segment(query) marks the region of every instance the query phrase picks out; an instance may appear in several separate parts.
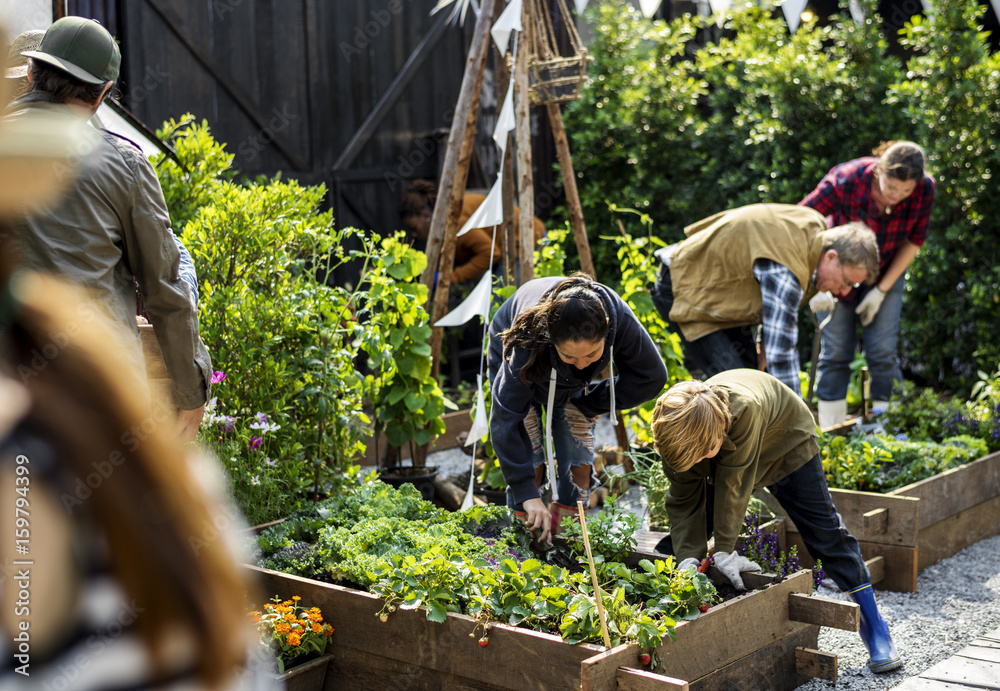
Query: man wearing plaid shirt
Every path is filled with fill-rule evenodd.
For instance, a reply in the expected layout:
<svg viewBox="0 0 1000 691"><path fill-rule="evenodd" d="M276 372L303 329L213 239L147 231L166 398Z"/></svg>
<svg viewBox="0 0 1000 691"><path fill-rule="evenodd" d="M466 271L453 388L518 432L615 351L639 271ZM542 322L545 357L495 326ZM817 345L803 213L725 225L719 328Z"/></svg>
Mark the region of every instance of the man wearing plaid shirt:
<svg viewBox="0 0 1000 691"><path fill-rule="evenodd" d="M652 298L659 312L680 335L686 352L692 363L708 377L725 370L748 367L764 369L800 395L797 308L820 290L841 296L859 284L873 282L879 265L875 235L860 222L828 230L823 215L807 207L777 204L757 204L721 212L685 228L686 240L656 252L662 263ZM751 329L762 323L762 355L759 359Z"/></svg>
<svg viewBox="0 0 1000 691"><path fill-rule="evenodd" d="M846 395L857 344L857 321L861 322L863 350L871 377L871 396L875 413L888 406L894 383L903 379L898 362L897 341L905 282L905 273L927 235L936 183L924 170L925 158L923 150L913 142L901 141L884 145L875 151L878 157L860 158L834 167L800 204L814 209L827 217L831 227L858 220L875 231L879 247L880 263L876 283L842 295L830 323L823 329L818 367L819 424L825 428L843 421L847 415ZM811 300L810 306L823 317L837 304L832 295L820 293Z"/></svg>

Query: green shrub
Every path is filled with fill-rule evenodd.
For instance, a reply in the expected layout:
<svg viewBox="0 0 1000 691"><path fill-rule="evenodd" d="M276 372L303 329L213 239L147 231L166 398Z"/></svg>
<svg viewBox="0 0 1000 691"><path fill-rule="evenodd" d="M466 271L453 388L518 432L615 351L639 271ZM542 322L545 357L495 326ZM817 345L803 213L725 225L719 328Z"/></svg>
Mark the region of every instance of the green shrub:
<svg viewBox="0 0 1000 691"><path fill-rule="evenodd" d="M682 238L682 227L721 210L757 202L797 203L838 163L868 155L882 140L911 139L924 145L938 187L928 240L910 269L900 335L900 351L905 368L934 384L966 395L978 373L1000 360L1000 345L993 335L1000 294L1000 202L993 193L993 172L1000 162L1000 54L991 54L981 19L985 6L960 0L942 0L903 28L901 44L912 52L905 63L888 52L874 0L861 0L868 19L857 25L850 17L835 19L828 26L802 25L793 36L772 3L747 3L713 19L687 16L669 23L645 20L628 2L608 0L586 10L595 35L590 52L595 58L580 99L567 107L566 118L584 213L591 228L609 229L615 221L608 202L649 214L657 236L669 244ZM598 276L612 276L617 269L613 246L594 242L592 249ZM708 27L722 37L718 42L696 48L694 34ZM636 219L625 219L628 233L638 236Z"/></svg>

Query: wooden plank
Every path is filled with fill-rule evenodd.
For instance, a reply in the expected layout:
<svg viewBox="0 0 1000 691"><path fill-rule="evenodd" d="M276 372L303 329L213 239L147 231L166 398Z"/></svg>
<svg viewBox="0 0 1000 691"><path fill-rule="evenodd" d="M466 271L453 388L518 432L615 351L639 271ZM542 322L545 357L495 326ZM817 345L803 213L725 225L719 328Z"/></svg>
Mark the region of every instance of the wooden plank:
<svg viewBox="0 0 1000 691"><path fill-rule="evenodd" d="M973 506L936 523L920 530L918 544L919 552L917 569L923 569L955 554L966 547L987 538L1000 534L1000 495Z"/></svg>
<svg viewBox="0 0 1000 691"><path fill-rule="evenodd" d="M169 6L162 0L146 0L147 4L158 14L168 27L205 69L261 130L268 129L272 115L262 111L248 94L238 85L213 56L192 36L183 19ZM272 132L272 140L291 164L301 171L309 166L294 149L284 136L276 132Z"/></svg>
<svg viewBox="0 0 1000 691"><path fill-rule="evenodd" d="M974 687L963 684L957 684L928 679L917 677L912 677L905 680L900 684L893 687L894 691L985 691L983 687L979 686Z"/></svg>
<svg viewBox="0 0 1000 691"><path fill-rule="evenodd" d="M935 665L920 675L924 679L962 684L980 689L1000 689L1000 669L996 663L959 657L953 657Z"/></svg>
<svg viewBox="0 0 1000 691"><path fill-rule="evenodd" d="M664 674L684 679L698 679L719 668L752 653L761 647L810 627L818 632L818 628L790 621L788 614L788 595L793 592L810 593L812 587L810 571L799 571L782 581L715 606L696 620L697 626L691 626L691 622L680 622L676 628L676 640L663 642L657 650L664 667ZM754 636L731 636L734 630L754 631ZM814 641L809 647L815 647Z"/></svg>
<svg viewBox="0 0 1000 691"><path fill-rule="evenodd" d="M491 629L489 647L481 648L476 641L483 631L471 617L458 614L451 615L441 624L427 622L424 610L396 610L384 624L377 619L384 602L372 594L254 567L247 567L261 580L260 590L266 597L299 595L312 606L318 606L336 630L331 639L333 647L349 648L409 665L423 667L425 675L461 677L506 688L576 688L580 682L582 661L604 651L604 647L587 644L568 645L558 636L497 624ZM519 660L519 665L507 664L511 660Z"/></svg>
<svg viewBox="0 0 1000 691"><path fill-rule="evenodd" d="M616 675L617 687L618 691L664 691L671 689L678 691L689 691L689 684L683 680L665 676L642 670L627 668L619 668Z"/></svg>
<svg viewBox="0 0 1000 691"><path fill-rule="evenodd" d="M969 508L1000 495L1000 451L970 463L919 482L908 485L892 492L891 496L905 496L921 499L919 524L922 529Z"/></svg>
<svg viewBox="0 0 1000 691"><path fill-rule="evenodd" d="M428 55L437 44L443 34L448 22L449 12L440 12L429 30L422 39L387 89L354 134L339 156L333 167L336 170L349 167L375 131L390 111L425 61Z"/></svg>
<svg viewBox="0 0 1000 691"><path fill-rule="evenodd" d="M340 646L330 646L327 650L333 654L322 691L384 691L388 689L405 689L409 691L438 691L445 689L456 691L508 691L507 687L499 686L488 681L472 680L466 677L429 672L426 668L370 653Z"/></svg>
<svg viewBox="0 0 1000 691"><path fill-rule="evenodd" d="M896 496L831 488L830 491L834 504L841 515L848 530L859 539L863 536L867 541L890 545L916 546L919 524L920 502L917 497ZM877 536L866 536L864 528L864 514L882 508L888 512L885 531ZM788 530L794 529L789 525Z"/></svg>
<svg viewBox="0 0 1000 691"><path fill-rule="evenodd" d="M863 514L863 529L862 534L865 539L870 540L885 533L888 527L888 510L885 508L877 508Z"/></svg>
<svg viewBox="0 0 1000 691"><path fill-rule="evenodd" d="M859 631L860 617L860 609L857 604L820 596L815 596L799 593L791 593L789 597L789 618L794 621L850 631Z"/></svg>
<svg viewBox="0 0 1000 691"><path fill-rule="evenodd" d="M823 679L836 682L838 678L838 658L836 654L827 653L813 649L798 646L795 650L796 660L796 670L799 675Z"/></svg>
<svg viewBox="0 0 1000 691"><path fill-rule="evenodd" d="M818 627L802 625L800 629L783 638L779 639L732 663L721 667L689 683L691 691L790 691L807 682L808 678L798 674L796 662L796 648L815 648L818 638Z"/></svg>
<svg viewBox="0 0 1000 691"><path fill-rule="evenodd" d="M874 584L879 584L885 579L885 559L881 556L877 556L865 561L870 573L870 582Z"/></svg>
<svg viewBox="0 0 1000 691"><path fill-rule="evenodd" d="M867 563L874 558L881 557L885 560L874 568L870 567L872 583L877 585L879 589L897 592L916 592L917 578L918 548L889 545L860 541L861 552ZM790 531L788 535L788 545L797 547L800 564L803 568L811 568L816 564L808 552L799 533Z"/></svg>

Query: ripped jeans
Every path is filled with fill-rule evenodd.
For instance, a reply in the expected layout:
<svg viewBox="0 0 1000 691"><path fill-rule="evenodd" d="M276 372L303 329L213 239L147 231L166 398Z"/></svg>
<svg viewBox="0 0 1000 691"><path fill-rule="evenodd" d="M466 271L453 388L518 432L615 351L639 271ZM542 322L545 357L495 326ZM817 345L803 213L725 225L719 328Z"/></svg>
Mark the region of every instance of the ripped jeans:
<svg viewBox="0 0 1000 691"><path fill-rule="evenodd" d="M584 507L588 508L591 488L596 485L596 477L593 472L594 452L594 420L583 415L572 403L553 408L552 434L557 476L558 503L575 508L578 500L583 502ZM541 487L545 479L547 465L543 440L545 432L539 406L533 405L523 422L532 444L537 485ZM522 504L514 504L509 488L507 506L516 511L523 511Z"/></svg>

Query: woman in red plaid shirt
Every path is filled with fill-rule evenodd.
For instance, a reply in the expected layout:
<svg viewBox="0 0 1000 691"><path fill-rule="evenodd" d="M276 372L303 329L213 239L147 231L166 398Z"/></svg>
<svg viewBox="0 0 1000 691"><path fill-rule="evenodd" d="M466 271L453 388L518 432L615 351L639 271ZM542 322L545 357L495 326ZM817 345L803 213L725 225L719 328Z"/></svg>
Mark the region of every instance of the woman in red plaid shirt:
<svg viewBox="0 0 1000 691"><path fill-rule="evenodd" d="M871 395L874 413L886 409L894 383L902 379L898 361L897 342L906 271L924 241L929 224L936 182L925 170L925 156L922 147L909 141L886 142L874 151L875 157L860 158L835 166L800 204L811 207L827 216L830 228L854 221L864 222L876 233L880 257L879 274L874 285L857 287L838 302L830 293L818 293L809 304L822 320L830 310L835 310L832 320L823 330L818 370L819 424L823 428L845 421L847 413L846 397L857 340L857 321L861 322L863 350L871 376Z"/></svg>

